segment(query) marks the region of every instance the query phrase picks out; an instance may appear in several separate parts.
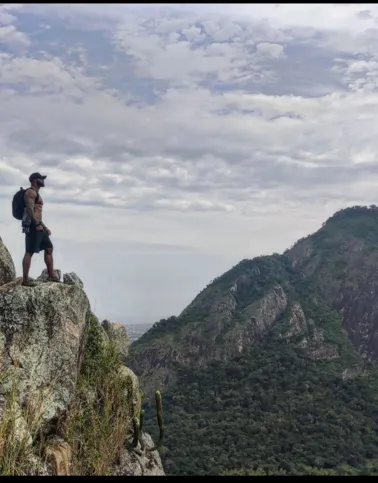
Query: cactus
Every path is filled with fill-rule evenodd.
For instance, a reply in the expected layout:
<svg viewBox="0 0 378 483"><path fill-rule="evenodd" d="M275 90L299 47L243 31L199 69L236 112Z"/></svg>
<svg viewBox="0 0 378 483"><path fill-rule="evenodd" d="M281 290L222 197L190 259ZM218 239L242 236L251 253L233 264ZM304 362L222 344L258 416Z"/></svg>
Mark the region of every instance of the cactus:
<svg viewBox="0 0 378 483"><path fill-rule="evenodd" d="M139 424L140 422L140 434L142 434L143 427L144 421L145 412L146 411L142 410L140 412Z"/></svg>
<svg viewBox="0 0 378 483"><path fill-rule="evenodd" d="M162 402L162 397L160 391L156 391L155 395L156 409L157 419L159 427L159 438L157 444L152 448L148 449L148 451L154 451L160 449L163 441L164 433L163 417ZM144 448L144 442L142 438L142 433L144 422L145 411L141 410L138 417L133 417L133 427L134 431L133 438L131 445L134 449L138 446L138 442L140 442L142 451Z"/></svg>
<svg viewBox="0 0 378 483"><path fill-rule="evenodd" d="M145 446L144 439L143 441L142 435L144 420L145 411L143 410L140 411L139 426L139 439L142 451L144 450Z"/></svg>
<svg viewBox="0 0 378 483"><path fill-rule="evenodd" d="M138 417L134 417L132 421L133 423L133 428L134 432L133 436L133 440L131 444L132 447L136 448L138 444L139 441L141 444L142 449L144 448L144 444L142 438L142 434L144 419L145 411L141 410L139 415L139 419Z"/></svg>
<svg viewBox="0 0 378 483"><path fill-rule="evenodd" d="M155 394L156 409L158 425L159 425L159 438L157 443L154 447L149 449L148 451L154 451L159 450L161 446L163 441L164 433L165 427L164 429L163 420L162 399L162 397L160 391L156 391Z"/></svg>
<svg viewBox="0 0 378 483"><path fill-rule="evenodd" d="M137 447L140 437L140 422L138 418L134 416L133 421L134 434L133 436L132 447Z"/></svg>

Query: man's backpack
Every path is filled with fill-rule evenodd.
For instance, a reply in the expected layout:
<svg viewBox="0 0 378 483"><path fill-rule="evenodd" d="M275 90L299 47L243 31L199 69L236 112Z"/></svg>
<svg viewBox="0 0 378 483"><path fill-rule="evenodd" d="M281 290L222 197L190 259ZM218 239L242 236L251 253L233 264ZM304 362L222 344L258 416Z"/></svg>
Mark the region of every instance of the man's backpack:
<svg viewBox="0 0 378 483"><path fill-rule="evenodd" d="M24 197L27 190L25 190L21 187L19 191L14 195L12 202L12 214L14 218L21 221L23 216L25 205ZM36 201L38 200L39 196L38 192ZM27 188L30 189L34 189L32 188Z"/></svg>

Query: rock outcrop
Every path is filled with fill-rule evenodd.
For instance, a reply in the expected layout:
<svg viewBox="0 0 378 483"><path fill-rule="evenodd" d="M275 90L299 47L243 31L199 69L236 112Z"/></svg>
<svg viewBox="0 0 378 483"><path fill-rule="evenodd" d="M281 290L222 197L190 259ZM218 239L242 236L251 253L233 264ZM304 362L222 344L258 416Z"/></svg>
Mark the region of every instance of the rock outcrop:
<svg viewBox="0 0 378 483"><path fill-rule="evenodd" d="M339 358L339 352L336 344L325 341L324 330L316 326L311 318L307 321L303 309L299 303L295 303L292 307L289 319L289 329L283 334L286 339L295 345L305 350L306 353L309 358L315 360L330 360Z"/></svg>
<svg viewBox="0 0 378 483"><path fill-rule="evenodd" d="M69 273L67 273L63 275L63 282L70 285L75 285L79 287L79 288L83 288L83 286L84 286L82 281L78 276L78 275L73 272Z"/></svg>
<svg viewBox="0 0 378 483"><path fill-rule="evenodd" d="M124 414L123 422L118 418L117 423L122 424L125 441L118 449L110 453L105 464L100 461L94 469L93 475L103 471L107 474L128 475L165 475L158 451L146 451L153 446L151 438L144 433L145 449L138 448L132 449L128 442L132 435L132 418L138 415L141 409L141 396L138 379L133 372L122 364L128 352L127 331L117 324L108 323L103 329L91 312L90 304L79 277L75 273L63 274L63 283L48 282L46 270L42 272L35 287L24 287L16 277L13 261L5 245L0 240L0 474L49 475L69 475L79 471L80 462L75 454L74 440L80 440L80 435L71 434L80 430L81 420L87 421L90 436L91 404L98 413L98 418L102 417L101 403L98 394L107 388L96 387L96 378L92 371L83 372L82 366L93 358L94 371L99 363L109 372L104 381L113 385L107 394L115 399L110 401L115 412L120 404L120 413ZM14 451L15 447L18 451L12 468L4 469L8 451ZM111 354L106 361L106 346L110 339L114 342L118 354L116 360ZM109 428L113 438L118 435ZM57 276L61 279L61 272L57 270ZM92 438L102 438L98 434ZM76 467L72 462L76 457ZM89 467L83 463L82 468Z"/></svg>
<svg viewBox="0 0 378 483"><path fill-rule="evenodd" d="M179 343L174 339L155 340L147 345L136 343L137 355L131 354L130 366L143 378L143 388L148 396L152 395L156 388L164 388L175 379L175 371L174 367L176 363L186 363L204 366L211 360L229 360L238 355L247 347L253 344L265 335L286 310L288 302L288 298L282 286L278 285L273 286L262 298L242 304L236 282L230 288L220 295L218 300L208 301L203 297L207 312L203 316L203 323L190 326L182 330ZM187 308L181 316L192 315ZM242 309L237 306L242 305Z"/></svg>
<svg viewBox="0 0 378 483"><path fill-rule="evenodd" d="M0 240L0 286L12 281L16 279L16 273L14 263L9 251L1 239Z"/></svg>
<svg viewBox="0 0 378 483"><path fill-rule="evenodd" d="M127 332L127 330L125 326L119 323L114 322L110 322L107 320L102 321L102 326L111 341L113 341L118 351L120 358L122 362L126 362L128 354L129 354L130 342Z"/></svg>
<svg viewBox="0 0 378 483"><path fill-rule="evenodd" d="M128 451L123 451L118 466L114 468L113 476L165 476L162 466L160 457L158 451L149 451L153 448L154 444L150 435L143 433L142 435L142 439L145 449L141 452L139 444L136 451L132 452Z"/></svg>
<svg viewBox="0 0 378 483"><path fill-rule="evenodd" d="M39 281L44 282L48 281L48 277L49 278L47 269L43 269L42 273L41 274L36 280ZM54 272L58 280L61 280L62 276L61 270L57 269L55 269Z"/></svg>
<svg viewBox="0 0 378 483"><path fill-rule="evenodd" d="M34 287L23 287L20 279L0 287L0 332L2 339L0 350L3 354L2 360L3 370L12 374L3 385L2 391L10 391L10 385L16 384L18 401L21 406L28 404L39 405L41 424L59 416L62 411L66 410L75 390L76 380L84 348L86 328L90 310L89 301L84 291L71 286L59 283L41 283Z"/></svg>

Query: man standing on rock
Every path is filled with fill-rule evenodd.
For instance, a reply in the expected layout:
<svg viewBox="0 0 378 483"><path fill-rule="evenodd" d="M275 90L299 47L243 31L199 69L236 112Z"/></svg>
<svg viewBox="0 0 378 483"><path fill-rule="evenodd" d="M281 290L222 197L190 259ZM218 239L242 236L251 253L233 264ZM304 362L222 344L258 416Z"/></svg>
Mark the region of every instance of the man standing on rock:
<svg viewBox="0 0 378 483"><path fill-rule="evenodd" d="M51 232L42 221L43 200L39 194L40 188L44 187L46 177L38 173L32 173L29 178L31 184L30 188L26 189L24 193L24 202L25 206L22 221L22 229L25 234L25 244L26 248L23 260L23 280L22 285L32 287L37 285L35 282L29 279L29 273L32 257L34 253L38 253L44 250L44 259L49 276L48 281L59 282L54 272L53 261L53 246L50 238Z"/></svg>

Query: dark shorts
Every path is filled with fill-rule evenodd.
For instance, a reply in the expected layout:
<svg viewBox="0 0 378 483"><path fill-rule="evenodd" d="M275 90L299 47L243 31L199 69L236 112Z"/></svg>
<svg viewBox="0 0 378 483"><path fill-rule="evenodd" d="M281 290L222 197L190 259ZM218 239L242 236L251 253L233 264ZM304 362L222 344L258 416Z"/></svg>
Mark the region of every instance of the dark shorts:
<svg viewBox="0 0 378 483"><path fill-rule="evenodd" d="M33 254L51 248L52 250L53 246L51 240L47 233L45 232L34 230L32 229L29 233L25 235L25 243L26 253Z"/></svg>

